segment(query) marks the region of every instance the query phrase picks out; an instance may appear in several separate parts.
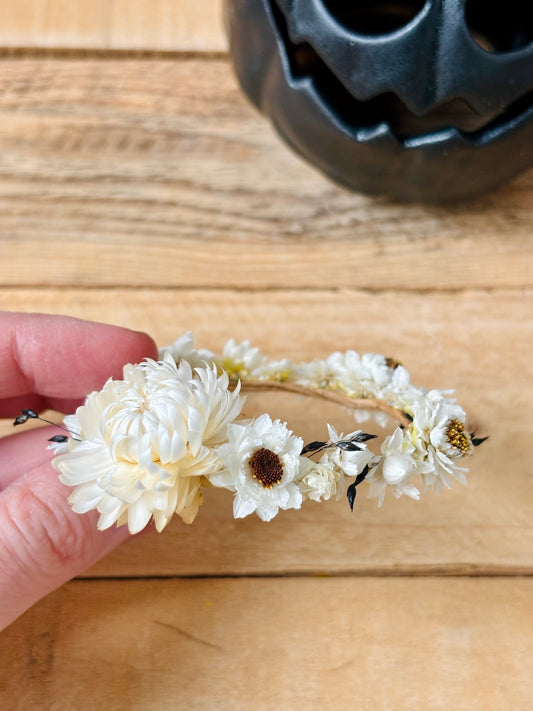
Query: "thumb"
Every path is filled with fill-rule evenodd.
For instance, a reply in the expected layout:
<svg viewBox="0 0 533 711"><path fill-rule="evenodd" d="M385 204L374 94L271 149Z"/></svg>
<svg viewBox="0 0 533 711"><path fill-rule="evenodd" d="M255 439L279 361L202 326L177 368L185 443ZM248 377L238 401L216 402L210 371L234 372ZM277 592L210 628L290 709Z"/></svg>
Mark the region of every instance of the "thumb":
<svg viewBox="0 0 533 711"><path fill-rule="evenodd" d="M71 510L67 500L71 489L59 482L57 473L47 460L21 476L0 494L0 630L8 625L34 603L62 584L89 567L120 543L131 536L126 526L98 532L96 524L97 515L94 511L80 516Z"/></svg>

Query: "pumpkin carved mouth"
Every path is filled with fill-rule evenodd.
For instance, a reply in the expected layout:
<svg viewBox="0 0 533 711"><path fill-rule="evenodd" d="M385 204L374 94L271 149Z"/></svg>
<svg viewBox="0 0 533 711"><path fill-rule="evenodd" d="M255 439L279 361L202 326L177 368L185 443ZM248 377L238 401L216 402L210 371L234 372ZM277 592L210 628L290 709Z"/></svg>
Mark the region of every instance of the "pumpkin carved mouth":
<svg viewBox="0 0 533 711"><path fill-rule="evenodd" d="M533 111L533 90L513 102L497 115L483 115L474 110L464 98L455 98L440 104L423 114L416 114L408 108L401 98L392 92L385 92L367 100L359 100L349 91L327 65L313 46L307 42L294 43L290 37L287 21L276 0L269 0L272 17L283 43L283 49L292 80L296 85L310 84L321 102L350 135L360 142L373 140L381 129L389 133L405 148L419 146L426 142L442 141L459 135L470 144L485 144L507 124L511 124Z"/></svg>

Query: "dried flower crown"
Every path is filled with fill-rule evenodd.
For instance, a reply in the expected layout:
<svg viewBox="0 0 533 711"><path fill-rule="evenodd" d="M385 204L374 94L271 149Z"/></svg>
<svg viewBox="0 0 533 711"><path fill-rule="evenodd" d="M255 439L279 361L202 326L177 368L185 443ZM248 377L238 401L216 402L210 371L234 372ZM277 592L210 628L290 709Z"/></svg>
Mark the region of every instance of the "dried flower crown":
<svg viewBox="0 0 533 711"><path fill-rule="evenodd" d="M447 393L413 386L407 371L399 362L374 354L334 353L326 359L296 364L288 359L270 360L247 342L228 341L221 356L195 348L192 333L187 333L173 344L160 350L160 360L125 366L122 380L109 380L101 391L91 393L75 414L64 418L64 428L70 435L55 435L51 445L57 455L53 461L63 483L75 487L69 499L75 512L99 511L99 529L127 523L132 534L143 529L152 518L160 532L175 513L188 523L194 521L207 486L222 487L234 492L234 517L241 518L255 511L265 521L271 520L280 509L299 508L306 498L317 502L346 495L352 509L357 488L363 481L369 484L369 497L377 497L380 507L388 488L396 498L405 495L418 500L420 493L410 480L418 474L426 487L439 492L443 486L450 487L453 478L466 484L465 469L459 464L482 440L465 431L465 412ZM375 437L358 429L344 436L328 424L328 438L306 444L282 423L265 413L250 421L242 417L243 391L276 389L332 400L350 409L360 420L372 413L381 424L390 417L398 421L397 429L383 441L379 453L373 453L366 443ZM20 424L37 414L27 409L14 423Z"/></svg>

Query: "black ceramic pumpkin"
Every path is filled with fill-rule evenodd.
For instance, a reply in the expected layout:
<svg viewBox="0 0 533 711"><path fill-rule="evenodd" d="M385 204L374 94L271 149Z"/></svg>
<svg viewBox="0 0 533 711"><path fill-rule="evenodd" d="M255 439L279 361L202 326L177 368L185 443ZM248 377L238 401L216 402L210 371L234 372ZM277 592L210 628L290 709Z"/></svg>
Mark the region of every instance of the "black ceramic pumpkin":
<svg viewBox="0 0 533 711"><path fill-rule="evenodd" d="M402 0L226 0L226 18L235 70L247 95L272 121L278 132L294 149L336 181L352 189L410 201L448 202L478 195L501 184L533 164L533 3L526 0Z"/></svg>

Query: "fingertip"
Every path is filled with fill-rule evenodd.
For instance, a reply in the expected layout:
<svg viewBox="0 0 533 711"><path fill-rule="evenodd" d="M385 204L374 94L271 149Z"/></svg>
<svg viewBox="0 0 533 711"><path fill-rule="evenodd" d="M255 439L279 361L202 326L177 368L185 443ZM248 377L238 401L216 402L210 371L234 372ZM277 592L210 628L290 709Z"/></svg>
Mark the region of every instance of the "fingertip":
<svg viewBox="0 0 533 711"><path fill-rule="evenodd" d="M112 340L117 342L120 346L121 350L119 361L121 362L121 369L126 362L138 363L147 358L158 359L158 348L153 338L145 332L126 329L118 327L111 327L115 329L119 328L121 333L112 334Z"/></svg>
<svg viewBox="0 0 533 711"><path fill-rule="evenodd" d="M40 314L0 313L0 398L13 398L33 393L37 393L47 398L70 400L83 397L93 390L100 389L109 377L120 378L124 364L139 362L148 357L157 358L158 350L153 340L148 334L117 326L87 321L71 317Z"/></svg>

